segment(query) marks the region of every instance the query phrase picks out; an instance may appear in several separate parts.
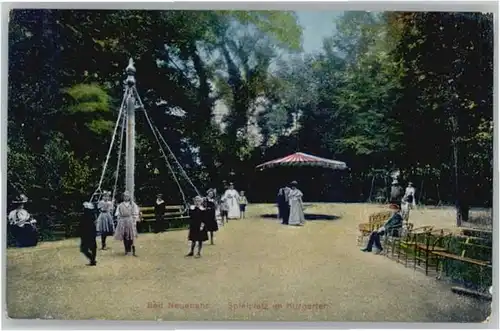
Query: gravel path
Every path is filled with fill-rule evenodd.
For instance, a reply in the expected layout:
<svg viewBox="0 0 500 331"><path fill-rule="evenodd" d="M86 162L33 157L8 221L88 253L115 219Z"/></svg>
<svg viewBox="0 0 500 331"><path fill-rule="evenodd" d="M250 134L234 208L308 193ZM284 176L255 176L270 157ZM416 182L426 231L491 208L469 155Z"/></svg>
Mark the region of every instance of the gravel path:
<svg viewBox="0 0 500 331"><path fill-rule="evenodd" d="M187 248L186 231L141 235L138 241L138 258L123 256L121 242L110 241L111 250L99 253L97 267L86 267L84 259L78 251L78 240L44 243L35 248L8 250L7 273L7 300L9 317L17 318L164 320L254 320L277 321L346 321L455 322L480 322L488 315L489 304L453 294L448 285L381 256L360 252L356 244L356 224L366 220L369 213L381 209L373 205L349 204L316 204L307 208L307 213L333 215L337 216L335 220L309 222L302 228L282 226L274 219L259 216L276 212L271 205L250 205L247 219L231 221L216 234L216 246L204 245L201 259L184 258ZM441 210L417 210L412 215L412 222L420 225L438 223L442 226L453 227L453 213L448 220Z"/></svg>

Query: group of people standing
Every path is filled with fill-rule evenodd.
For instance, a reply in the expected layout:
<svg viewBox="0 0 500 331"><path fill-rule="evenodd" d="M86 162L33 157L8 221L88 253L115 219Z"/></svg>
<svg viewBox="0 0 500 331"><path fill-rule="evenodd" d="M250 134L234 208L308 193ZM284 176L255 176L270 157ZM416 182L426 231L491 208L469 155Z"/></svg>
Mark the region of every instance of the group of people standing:
<svg viewBox="0 0 500 331"><path fill-rule="evenodd" d="M404 191L403 188L399 183L397 179L394 179L391 185L390 202L394 209L398 209L401 213L406 221L408 221L409 217L410 210L416 208L416 190L412 182L408 182L408 185Z"/></svg>
<svg viewBox="0 0 500 331"><path fill-rule="evenodd" d="M371 252L373 247L375 247L379 253L383 251L380 238L387 234L391 236L398 236L400 231L403 227L404 223L409 221L409 213L411 209L415 208L416 204L415 193L416 192L412 182L409 182L407 187L404 191L397 179L394 179L391 185L390 208L395 211L390 218L385 222L383 226L371 233L366 247L360 249L364 252Z"/></svg>
<svg viewBox="0 0 500 331"><path fill-rule="evenodd" d="M84 202L84 217L80 224L81 245L80 250L90 261L88 265L92 266L96 265L97 246L96 237L101 235L101 250L107 250L106 238L112 235L117 240L123 241L125 251L125 255L137 256L135 242L138 235L137 224L140 220L140 211L138 205L133 201L129 192L124 192L122 202L115 208L115 204L109 192L105 191L100 201L96 203L90 202ZM214 234L219 229L217 219L219 214L223 225L230 219L243 218L248 202L243 192L238 193L231 182L221 198L217 199L215 189L208 189L206 197L197 196L193 199L193 203L189 208L189 226L188 239L191 243L191 248L187 256L193 256L200 257L203 242L210 240L210 244L214 245ZM155 204L155 211L156 221L155 232L161 232L166 206L161 194L158 194ZM194 252L196 246L198 247L196 256Z"/></svg>
<svg viewBox="0 0 500 331"><path fill-rule="evenodd" d="M239 192L234 189L234 184L230 183L225 188L225 192L221 197L217 197L217 191L214 189L208 189L206 197L196 196L193 201L194 203L190 208L190 220L188 236L188 240L191 241L191 247L186 257L201 257L201 250L203 246L203 242L210 240L212 246L214 243L214 233L218 231L218 224L217 219L220 219L222 227L227 224L229 219L239 219L244 218L246 209L248 202L244 191ZM197 246L197 252L195 256L194 252Z"/></svg>
<svg viewBox="0 0 500 331"><path fill-rule="evenodd" d="M248 201L245 195L245 192L243 191L238 192L234 187L234 183L229 183L228 185L224 185L225 190L223 194L219 200L218 209L220 217L223 223L230 219L240 219L245 218L246 206L248 205Z"/></svg>
<svg viewBox="0 0 500 331"><path fill-rule="evenodd" d="M292 181L288 186L283 187L279 189L278 194L277 200L278 210L278 216L282 224L287 225L301 226L305 224L305 217L303 209L303 194L297 187L298 183L296 181Z"/></svg>
<svg viewBox="0 0 500 331"><path fill-rule="evenodd" d="M84 211L84 216L80 223L80 233L81 241L80 250L90 261L89 266L96 266L96 256L97 249L96 236L101 235L101 250L107 250L106 238L113 235L116 240L123 241L125 251L125 255L131 255L136 256L136 247L134 242L138 235L137 228L137 224L140 220L140 211L138 206L132 199L130 194L127 190L123 194L123 201L115 208L115 204L111 196L110 192L105 191L102 196L101 200L97 203L89 201L83 203Z"/></svg>

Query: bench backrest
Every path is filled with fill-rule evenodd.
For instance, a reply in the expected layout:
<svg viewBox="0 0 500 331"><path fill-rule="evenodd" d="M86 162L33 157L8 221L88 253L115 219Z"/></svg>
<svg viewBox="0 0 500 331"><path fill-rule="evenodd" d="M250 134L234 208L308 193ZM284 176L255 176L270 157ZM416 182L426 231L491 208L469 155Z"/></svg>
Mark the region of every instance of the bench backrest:
<svg viewBox="0 0 500 331"><path fill-rule="evenodd" d="M391 217L393 213L390 211L385 211L383 212L378 212L370 215L369 218L369 223L371 231L376 229L374 228L378 228L384 225L387 220Z"/></svg>
<svg viewBox="0 0 500 331"><path fill-rule="evenodd" d="M172 217L179 217L185 215L185 213L181 205L176 205L174 206L165 206L165 212L163 216L167 218ZM144 207L140 207L141 217L143 221L145 221L154 220L156 216L154 212L154 207L151 207L148 206Z"/></svg>
<svg viewBox="0 0 500 331"><path fill-rule="evenodd" d="M383 211L385 212L380 212L372 214L369 217L369 223L378 223L387 221L392 215L393 213L389 211Z"/></svg>
<svg viewBox="0 0 500 331"><path fill-rule="evenodd" d="M182 206L178 205L167 205L165 206L165 210L166 212L173 211L177 211L182 209ZM146 206L144 207L140 207L141 214L142 213L154 213L155 206Z"/></svg>

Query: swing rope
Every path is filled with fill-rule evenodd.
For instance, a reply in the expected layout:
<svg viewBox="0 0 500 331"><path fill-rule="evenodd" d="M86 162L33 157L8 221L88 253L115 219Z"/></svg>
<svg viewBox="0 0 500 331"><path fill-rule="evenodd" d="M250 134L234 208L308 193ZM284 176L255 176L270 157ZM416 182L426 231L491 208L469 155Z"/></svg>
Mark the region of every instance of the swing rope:
<svg viewBox="0 0 500 331"><path fill-rule="evenodd" d="M139 95L136 89L134 87L134 90L135 94L140 106L144 112L152 130L155 132L156 130L155 137L159 137L163 143L178 166L185 178L195 191L198 196L202 196L198 190L189 177L176 157L156 126L153 125L150 119ZM162 150L163 152L163 147Z"/></svg>
<svg viewBox="0 0 500 331"><path fill-rule="evenodd" d="M162 147L156 132L154 129L153 125L144 107L141 107L144 113L148 123L152 131L157 143L160 148L161 153L166 162L169 169L181 193L184 204L185 205L187 205L187 201L185 195L183 191L180 183L165 153L165 152Z"/></svg>
<svg viewBox="0 0 500 331"><path fill-rule="evenodd" d="M120 170L123 141L125 130L125 129L127 122L127 116L123 113L122 126L121 133L118 151L117 162L115 177L115 180L113 188L112 199L114 200L116 197L116 195L118 180Z"/></svg>
<svg viewBox="0 0 500 331"><path fill-rule="evenodd" d="M155 127L155 128L164 144L168 150L170 154L173 158L179 167L179 168L184 176L184 177L192 187L195 191L198 196L201 196L200 192L198 190L189 177L177 159L173 153L169 146L164 139L160 133L157 127Z"/></svg>
<svg viewBox="0 0 500 331"><path fill-rule="evenodd" d="M114 144L117 131L122 114L125 101L125 98L128 91L128 89L126 89L123 97L122 102L120 107L117 121L116 121L111 141L105 161L104 165L99 182L98 186L96 190L91 197L89 202L91 202L95 195L99 192L101 192L101 188L104 178L108 164Z"/></svg>

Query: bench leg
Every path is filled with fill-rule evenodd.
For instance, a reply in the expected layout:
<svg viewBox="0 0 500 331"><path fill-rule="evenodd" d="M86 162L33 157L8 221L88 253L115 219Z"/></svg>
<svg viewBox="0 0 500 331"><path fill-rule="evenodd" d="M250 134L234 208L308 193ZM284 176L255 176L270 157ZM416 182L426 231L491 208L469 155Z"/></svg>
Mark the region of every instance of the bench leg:
<svg viewBox="0 0 500 331"><path fill-rule="evenodd" d="M436 279L440 280L442 277L443 265L443 259L439 257L437 257L436 266L436 270L437 274Z"/></svg>
<svg viewBox="0 0 500 331"><path fill-rule="evenodd" d="M430 251L426 250L425 255L425 274L427 277L428 273L429 259L429 252Z"/></svg>

